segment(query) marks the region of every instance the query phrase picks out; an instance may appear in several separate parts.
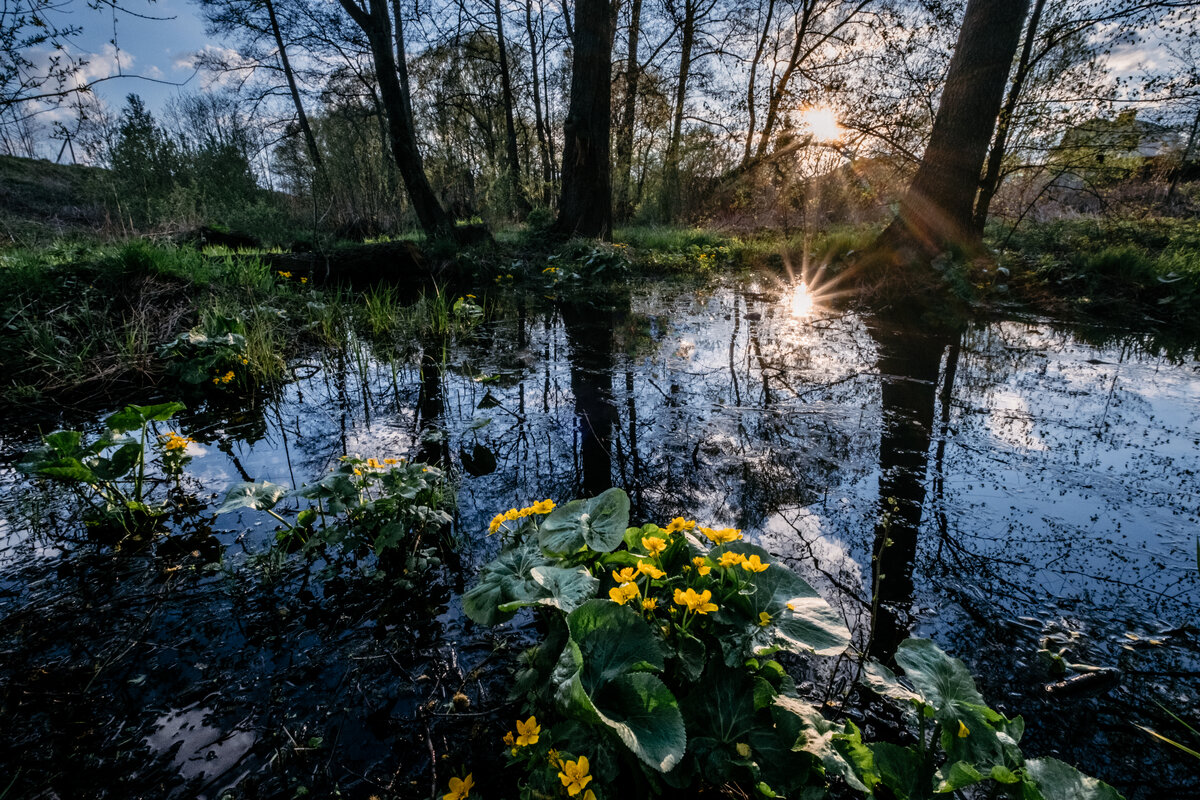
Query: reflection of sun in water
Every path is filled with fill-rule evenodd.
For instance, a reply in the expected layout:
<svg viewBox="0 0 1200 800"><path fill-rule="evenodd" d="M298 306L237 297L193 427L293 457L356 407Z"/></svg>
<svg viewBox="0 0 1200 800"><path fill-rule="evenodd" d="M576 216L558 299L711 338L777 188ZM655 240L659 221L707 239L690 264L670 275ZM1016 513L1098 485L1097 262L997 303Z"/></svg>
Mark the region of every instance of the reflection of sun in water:
<svg viewBox="0 0 1200 800"><path fill-rule="evenodd" d="M794 286L790 303L791 311L792 316L796 318L804 318L809 316L813 313L815 305L815 300L806 283L802 280Z"/></svg>
<svg viewBox="0 0 1200 800"><path fill-rule="evenodd" d="M844 130L840 125L833 109L826 107L810 107L802 111L800 115L800 124L808 130L816 141L821 142L835 141L843 136Z"/></svg>

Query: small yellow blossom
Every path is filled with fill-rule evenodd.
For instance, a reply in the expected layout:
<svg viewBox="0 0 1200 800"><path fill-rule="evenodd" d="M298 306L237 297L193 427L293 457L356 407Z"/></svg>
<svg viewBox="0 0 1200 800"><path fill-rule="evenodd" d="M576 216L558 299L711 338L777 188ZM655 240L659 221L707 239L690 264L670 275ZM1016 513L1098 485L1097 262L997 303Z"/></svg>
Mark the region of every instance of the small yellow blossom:
<svg viewBox="0 0 1200 800"><path fill-rule="evenodd" d="M301 276L300 280L301 284L307 284L309 278Z"/></svg>
<svg viewBox="0 0 1200 800"><path fill-rule="evenodd" d="M960 720L959 723L959 728L957 734L959 738L965 738L969 736L970 732L969 728Z"/></svg>
<svg viewBox="0 0 1200 800"><path fill-rule="evenodd" d="M651 562L639 561L637 569L638 573L647 575L652 579L659 579L665 576L665 572L655 567Z"/></svg>
<svg viewBox="0 0 1200 800"><path fill-rule="evenodd" d="M718 611L718 606L711 602L712 593L709 589L699 593L689 587L686 591L676 589L674 595L674 602L679 605L684 606L690 611L700 614L706 614L711 611Z"/></svg>
<svg viewBox="0 0 1200 800"><path fill-rule="evenodd" d="M164 448L169 451L185 450L189 443L194 443L194 440L189 437L182 436L173 431L166 434L163 444Z"/></svg>
<svg viewBox="0 0 1200 800"><path fill-rule="evenodd" d="M504 734L503 739L503 743L508 746L511 747L515 745L515 739L513 731L509 731Z"/></svg>
<svg viewBox="0 0 1200 800"><path fill-rule="evenodd" d="M449 783L449 792L443 796L443 800L463 800L468 797L470 790L474 786L473 778L473 774L469 773L465 778L461 779L455 777L451 777Z"/></svg>
<svg viewBox="0 0 1200 800"><path fill-rule="evenodd" d="M249 363L249 359L247 357L243 357L239 360L242 365L246 365Z"/></svg>
<svg viewBox="0 0 1200 800"><path fill-rule="evenodd" d="M696 529L697 522L691 521L686 520L682 517L676 517L669 522L665 530L668 535L679 531Z"/></svg>
<svg viewBox="0 0 1200 800"><path fill-rule="evenodd" d="M642 604L642 608L647 611L651 611L657 608L657 599L653 598L648 598L643 600Z"/></svg>
<svg viewBox="0 0 1200 800"><path fill-rule="evenodd" d="M490 521L488 535L495 534L506 520L505 515L502 513L497 515Z"/></svg>
<svg viewBox="0 0 1200 800"><path fill-rule="evenodd" d="M385 458L383 461L384 464L389 465L394 465L398 463L397 459L393 458Z"/></svg>
<svg viewBox="0 0 1200 800"><path fill-rule="evenodd" d="M547 758L550 764L557 767L561 767L561 760L559 750L552 748L548 750Z"/></svg>
<svg viewBox="0 0 1200 800"><path fill-rule="evenodd" d="M289 279L292 277L292 273L289 271L279 271L278 274L281 278Z"/></svg>
<svg viewBox="0 0 1200 800"><path fill-rule="evenodd" d="M765 612L760 612L758 626L765 627L771 624L771 617L769 613Z"/></svg>
<svg viewBox="0 0 1200 800"><path fill-rule="evenodd" d="M366 464L367 468L377 469L381 469L382 465L377 459L372 457L367 459Z"/></svg>
<svg viewBox="0 0 1200 800"><path fill-rule="evenodd" d="M465 294L466 298L472 299L476 299L476 295L472 294Z"/></svg>
<svg viewBox="0 0 1200 800"><path fill-rule="evenodd" d="M723 567L728 568L738 565L746 560L742 554L731 552L725 552L720 557L718 561L719 565Z"/></svg>
<svg viewBox="0 0 1200 800"><path fill-rule="evenodd" d="M768 567L770 563L764 563L756 553L741 561L741 567L745 570L753 572L764 572Z"/></svg>
<svg viewBox="0 0 1200 800"><path fill-rule="evenodd" d="M537 724L535 716L531 716L524 722L517 720L516 725L517 732L516 745L522 747L532 745L538 743L541 726Z"/></svg>
<svg viewBox="0 0 1200 800"><path fill-rule="evenodd" d="M548 514L554 510L556 504L550 499L546 499L535 503L529 507L530 513L537 514Z"/></svg>
<svg viewBox="0 0 1200 800"><path fill-rule="evenodd" d="M640 594L638 587L635 583L630 582L621 584L619 587L615 587L609 590L610 599L619 604L622 605L636 597Z"/></svg>
<svg viewBox="0 0 1200 800"><path fill-rule="evenodd" d="M631 582L636 579L638 571L632 567L627 567L619 571L613 569L612 574L614 581L620 584Z"/></svg>
<svg viewBox="0 0 1200 800"><path fill-rule="evenodd" d="M653 558L659 555L667 548L667 542L662 538L654 536L644 537L640 540L642 545Z"/></svg>
<svg viewBox="0 0 1200 800"><path fill-rule="evenodd" d="M704 557L697 556L692 559L692 562L695 566L699 575L704 576L708 575L711 571L711 566L707 565L706 560Z"/></svg>
<svg viewBox="0 0 1200 800"><path fill-rule="evenodd" d="M586 756L580 756L578 760L563 762L561 770L558 775L569 796L573 797L580 794L592 779L589 774L589 764Z"/></svg>
<svg viewBox="0 0 1200 800"><path fill-rule="evenodd" d="M738 540L742 538L742 534L740 530L733 528L715 529L703 527L698 529L703 535L717 545L723 544Z"/></svg>

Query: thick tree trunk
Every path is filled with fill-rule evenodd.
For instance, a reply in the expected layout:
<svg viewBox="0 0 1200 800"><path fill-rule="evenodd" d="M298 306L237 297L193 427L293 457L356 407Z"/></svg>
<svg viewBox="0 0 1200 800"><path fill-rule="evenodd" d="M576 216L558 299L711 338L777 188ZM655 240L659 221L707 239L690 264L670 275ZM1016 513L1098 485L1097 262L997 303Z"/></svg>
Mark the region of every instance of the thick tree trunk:
<svg viewBox="0 0 1200 800"><path fill-rule="evenodd" d="M1029 4L1029 0L969 0L926 152L894 220L870 248L867 256L876 259L884 257L894 262L928 261L950 246L978 247L979 237L972 225L972 212L984 160L999 114L1005 83L1014 58Z"/></svg>
<svg viewBox="0 0 1200 800"><path fill-rule="evenodd" d="M564 127L563 176L559 215L555 227L559 233L606 239L611 236L612 221L611 174L609 142L611 119L611 55L614 23L609 0L577 0L575 12L573 44L574 48L570 104Z"/></svg>
<svg viewBox="0 0 1200 800"><path fill-rule="evenodd" d="M976 233L982 236L986 223L991 203L1001 183L1001 170L1016 109L1032 66L1032 51L1046 0L1035 0L1014 77L1000 114L994 139L988 156L986 170L981 180L973 217L973 223Z"/></svg>
<svg viewBox="0 0 1200 800"><path fill-rule="evenodd" d="M616 172L618 184L616 195L616 215L619 220L627 220L632 214L632 158L639 73L638 48L642 0L632 0L631 7L626 64L624 105L620 127L616 135Z"/></svg>
<svg viewBox="0 0 1200 800"><path fill-rule="evenodd" d="M422 229L431 238L455 234L453 220L441 206L428 181L410 117L408 98L400 81L392 45L401 46L403 40L398 37L393 41L391 18L386 0L368 0L367 9L360 7L352 0L339 0L342 7L363 31L370 47L381 99L387 117L389 141L393 156Z"/></svg>

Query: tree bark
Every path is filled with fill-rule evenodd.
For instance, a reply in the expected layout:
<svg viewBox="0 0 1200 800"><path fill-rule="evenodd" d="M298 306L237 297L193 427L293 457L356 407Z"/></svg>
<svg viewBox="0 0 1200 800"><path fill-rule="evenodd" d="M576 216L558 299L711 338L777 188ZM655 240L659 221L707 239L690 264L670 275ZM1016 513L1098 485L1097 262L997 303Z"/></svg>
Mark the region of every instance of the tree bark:
<svg viewBox="0 0 1200 800"><path fill-rule="evenodd" d="M525 7L526 28L530 47L530 57L535 118L535 126L542 171L541 201L544 207L549 207L551 203L551 191L553 176L547 141L547 127L542 112L542 107L537 44L532 19L532 0L526 0Z"/></svg>
<svg viewBox="0 0 1200 800"><path fill-rule="evenodd" d="M307 149L315 167L319 172L322 168L322 159L306 113L303 106L296 81L292 70L275 11L273 0L264 0L264 5L267 12L273 36L277 46L281 65L297 115L298 121Z"/></svg>
<svg viewBox="0 0 1200 800"><path fill-rule="evenodd" d="M743 167L749 163L755 134L756 120L755 95L758 66L770 35L770 29L774 14L776 0L769 0L765 22L752 59L747 91L748 126L742 161Z"/></svg>
<svg viewBox="0 0 1200 800"><path fill-rule="evenodd" d="M986 169L979 188L979 194L976 200L973 219L974 231L982 237L991 204L1001 182L1001 170L1016 109L1032 66L1032 51L1046 0L1035 0L1015 74L998 120L996 133L988 156Z"/></svg>
<svg viewBox="0 0 1200 800"><path fill-rule="evenodd" d="M393 40L391 18L386 0L369 0L365 9L351 0L338 0L341 6L365 34L372 54L381 101L387 116L389 141L394 158L423 231L433 239L455 234L453 220L442 207L433 191L423 168L423 162L408 111L410 104L400 80L393 45L401 48L403 40L399 36Z"/></svg>
<svg viewBox="0 0 1200 800"><path fill-rule="evenodd" d="M611 121L611 57L614 23L609 0L578 0L575 11L573 43L574 53L569 111L564 124L564 145L560 210L555 227L559 233L606 239L611 236L612 224L611 173L609 140Z"/></svg>
<svg viewBox="0 0 1200 800"><path fill-rule="evenodd" d="M869 249L867 258L885 257L894 263L928 261L950 246L978 247L980 240L972 225L972 211L984 160L999 114L1005 83L1013 61L1030 0L969 0L926 152L894 220Z"/></svg>
<svg viewBox="0 0 1200 800"><path fill-rule="evenodd" d="M508 162L508 192L511 210L516 211L518 217L523 218L529 210L529 205L521 189L520 181L521 177L518 144L514 116L514 103L511 79L507 55L507 47L504 34L503 19L500 0L493 0L493 10L495 19L503 105L505 114L506 142L506 154Z"/></svg>
<svg viewBox="0 0 1200 800"><path fill-rule="evenodd" d="M632 0L631 7L626 64L624 105L620 126L616 135L616 171L618 183L616 195L616 217L621 220L626 220L632 215L631 176L634 132L639 73L638 48L642 0Z"/></svg>
<svg viewBox="0 0 1200 800"><path fill-rule="evenodd" d="M683 120L686 102L686 92L692 59L692 50L695 39L696 11L696 0L684 0L684 15L680 25L681 37L681 51L671 135L664 158L664 180L662 200L662 212L665 221L672 221L678 213L680 204L680 171L679 167Z"/></svg>

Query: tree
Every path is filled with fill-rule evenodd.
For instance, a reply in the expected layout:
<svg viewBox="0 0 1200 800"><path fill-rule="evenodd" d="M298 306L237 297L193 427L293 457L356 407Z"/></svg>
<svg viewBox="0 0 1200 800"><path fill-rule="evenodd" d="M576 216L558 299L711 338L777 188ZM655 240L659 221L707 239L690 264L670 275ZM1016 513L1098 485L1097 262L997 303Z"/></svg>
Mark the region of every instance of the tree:
<svg viewBox="0 0 1200 800"><path fill-rule="evenodd" d="M610 0L577 0L572 36L574 47L569 111L564 124L564 144L560 209L555 228L561 234L608 239L612 230L612 209L609 137L611 124L611 56L615 22Z"/></svg>
<svg viewBox="0 0 1200 800"><path fill-rule="evenodd" d="M980 237L972 225L972 212L984 160L1000 110L1005 84L1015 56L1030 0L999 2L988 0L969 0L928 145L895 218L869 249L867 260L900 263L927 262L950 246L977 246Z"/></svg>

